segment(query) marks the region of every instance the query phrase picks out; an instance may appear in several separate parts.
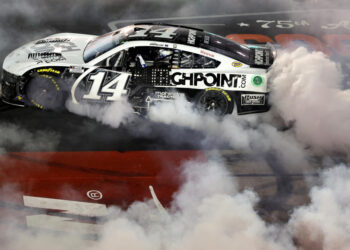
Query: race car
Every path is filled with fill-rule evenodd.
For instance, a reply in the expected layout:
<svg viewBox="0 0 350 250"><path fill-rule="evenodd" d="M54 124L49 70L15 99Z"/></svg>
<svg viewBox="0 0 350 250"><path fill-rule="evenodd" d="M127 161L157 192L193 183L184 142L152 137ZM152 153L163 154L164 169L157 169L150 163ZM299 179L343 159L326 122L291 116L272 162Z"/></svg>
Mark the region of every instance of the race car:
<svg viewBox="0 0 350 250"><path fill-rule="evenodd" d="M171 101L182 96L201 110L212 111L220 115L232 114L236 106L236 114L243 114L269 111L267 71L273 63L275 56L275 51L272 46L266 45L252 47L236 43L224 37L195 28L178 25L141 23L128 26L100 36L65 33L53 35L27 44L8 55L4 61L1 85L1 98L4 103L21 106L34 106L41 109L56 109L64 106L68 97L75 104L83 103L104 104L114 102L126 97L137 113L145 113L153 104Z"/></svg>

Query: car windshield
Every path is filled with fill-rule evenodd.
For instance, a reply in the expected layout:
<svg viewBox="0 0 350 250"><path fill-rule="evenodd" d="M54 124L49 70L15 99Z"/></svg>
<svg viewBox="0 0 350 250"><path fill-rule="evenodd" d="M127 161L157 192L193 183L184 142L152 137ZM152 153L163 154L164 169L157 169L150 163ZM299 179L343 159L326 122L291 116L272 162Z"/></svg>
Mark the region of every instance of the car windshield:
<svg viewBox="0 0 350 250"><path fill-rule="evenodd" d="M213 34L209 33L205 33L205 39L204 37L205 42L203 43L201 47L211 50L218 53L223 54L230 57L240 61L246 64L249 64L251 59L252 51L251 49L244 45L239 44L233 41L223 37Z"/></svg>
<svg viewBox="0 0 350 250"><path fill-rule="evenodd" d="M122 29L108 33L104 35L100 36L88 43L88 44L84 52L84 60L85 62L89 62L94 59L101 55L118 46L123 43L126 39L134 30L134 29L130 27L127 27Z"/></svg>

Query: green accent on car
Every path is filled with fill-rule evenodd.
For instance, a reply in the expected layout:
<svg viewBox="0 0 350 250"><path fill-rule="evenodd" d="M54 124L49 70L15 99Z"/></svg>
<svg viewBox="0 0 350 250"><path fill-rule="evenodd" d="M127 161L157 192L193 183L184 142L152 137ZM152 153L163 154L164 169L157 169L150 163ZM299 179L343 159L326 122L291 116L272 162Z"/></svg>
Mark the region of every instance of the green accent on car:
<svg viewBox="0 0 350 250"><path fill-rule="evenodd" d="M258 86L262 86L260 85L264 84L264 78L261 76L257 75L258 76L254 76L252 79L252 81L253 85Z"/></svg>

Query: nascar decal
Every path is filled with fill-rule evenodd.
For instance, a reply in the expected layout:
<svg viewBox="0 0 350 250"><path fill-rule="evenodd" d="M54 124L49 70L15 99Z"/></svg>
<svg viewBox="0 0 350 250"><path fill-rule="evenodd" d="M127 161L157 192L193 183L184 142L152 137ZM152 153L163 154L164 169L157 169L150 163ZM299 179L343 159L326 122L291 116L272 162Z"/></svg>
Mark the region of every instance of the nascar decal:
<svg viewBox="0 0 350 250"><path fill-rule="evenodd" d="M271 64L269 62L270 58L270 54L268 50L259 49L255 49L255 64L258 65L267 65Z"/></svg>
<svg viewBox="0 0 350 250"><path fill-rule="evenodd" d="M205 56L213 58L215 58L215 55L214 54L207 51L201 50L200 53Z"/></svg>
<svg viewBox="0 0 350 250"><path fill-rule="evenodd" d="M190 88L190 86L203 88L204 87L220 87L232 89L237 89L237 88L241 89L246 88L247 79L247 75L243 74L239 74L217 73L186 73L176 72L171 75L171 83L179 87L185 86Z"/></svg>
<svg viewBox="0 0 350 250"><path fill-rule="evenodd" d="M89 92L83 96L83 99L100 100L102 96L106 96L106 101L115 101L119 99L123 94L127 94L127 90L124 89L125 86L129 77L129 74L117 74L114 79L109 80L106 78L107 72L102 71L95 74L91 74L87 80L92 82L91 87Z"/></svg>
<svg viewBox="0 0 350 250"><path fill-rule="evenodd" d="M184 94L183 93L173 92L159 91L155 91L154 96L156 98L162 100L173 100L179 97L184 96Z"/></svg>
<svg viewBox="0 0 350 250"><path fill-rule="evenodd" d="M43 63L50 63L54 62L65 61L66 59L67 58L63 57L61 53L53 53L46 52L42 53L29 53L28 55L28 59L31 59L37 62L38 64Z"/></svg>
<svg viewBox="0 0 350 250"><path fill-rule="evenodd" d="M265 95L263 94L242 94L241 97L241 104L242 106L247 105L265 105Z"/></svg>
<svg viewBox="0 0 350 250"><path fill-rule="evenodd" d="M71 91L73 103L77 103L82 100L103 101L115 101L120 100L121 96L125 95L129 92L126 88L129 78L130 74L126 73L118 73L111 71L95 71L96 68L91 68L81 75L73 85Z"/></svg>
<svg viewBox="0 0 350 250"><path fill-rule="evenodd" d="M45 68L43 69L38 69L37 72L40 73L51 73L58 74L58 75L62 73L58 70L56 70L52 68Z"/></svg>
<svg viewBox="0 0 350 250"><path fill-rule="evenodd" d="M172 39L177 35L176 30L177 32L178 28L170 27L163 28L157 29L153 29L153 26L149 26L148 28L140 29L139 29L133 34L128 37L133 38L151 37L152 35L156 38Z"/></svg>
<svg viewBox="0 0 350 250"><path fill-rule="evenodd" d="M51 39L45 39L37 41L35 44L53 43L61 43L70 42L70 39L64 38L65 39L59 38L53 38Z"/></svg>
<svg viewBox="0 0 350 250"><path fill-rule="evenodd" d="M265 81L263 77L259 75L257 75L253 77L252 80L252 84L256 86L260 86L265 83L263 82Z"/></svg>
<svg viewBox="0 0 350 250"><path fill-rule="evenodd" d="M76 44L70 41L70 39L51 38L53 39L46 39L37 41L30 49L34 52L36 53L53 52L54 52L56 48L60 49L60 53L79 51L81 50Z"/></svg>
<svg viewBox="0 0 350 250"><path fill-rule="evenodd" d="M72 102L75 104L78 104L78 100L76 98L76 91L78 87L78 86L82 81L85 77L98 68L96 67L92 67L89 69L79 76L79 77L74 83L71 89Z"/></svg>
<svg viewBox="0 0 350 250"><path fill-rule="evenodd" d="M187 43L191 45L195 45L196 39L196 31L194 30L189 30L188 40Z"/></svg>
<svg viewBox="0 0 350 250"><path fill-rule="evenodd" d="M232 63L232 66L236 68L241 67L244 65L240 62L236 61Z"/></svg>
<svg viewBox="0 0 350 250"><path fill-rule="evenodd" d="M161 102L174 100L179 97L185 97L185 95L183 93L173 92L160 91L156 91L153 96L147 96L145 100L145 101L147 104L147 108L149 109L151 105L152 104Z"/></svg>

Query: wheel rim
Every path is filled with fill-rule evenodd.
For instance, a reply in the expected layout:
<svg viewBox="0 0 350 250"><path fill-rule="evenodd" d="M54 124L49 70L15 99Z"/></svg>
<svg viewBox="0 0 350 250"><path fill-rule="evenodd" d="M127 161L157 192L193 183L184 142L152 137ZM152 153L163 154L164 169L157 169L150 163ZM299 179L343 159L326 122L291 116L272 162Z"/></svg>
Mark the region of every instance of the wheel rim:
<svg viewBox="0 0 350 250"><path fill-rule="evenodd" d="M199 103L202 111L210 112L214 112L216 114L221 115L226 113L228 106L228 104L226 99L220 92L214 91L216 92L212 91L210 92L206 92L201 98Z"/></svg>

